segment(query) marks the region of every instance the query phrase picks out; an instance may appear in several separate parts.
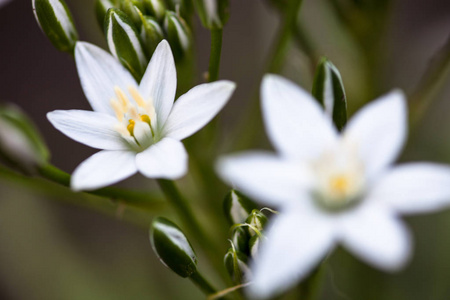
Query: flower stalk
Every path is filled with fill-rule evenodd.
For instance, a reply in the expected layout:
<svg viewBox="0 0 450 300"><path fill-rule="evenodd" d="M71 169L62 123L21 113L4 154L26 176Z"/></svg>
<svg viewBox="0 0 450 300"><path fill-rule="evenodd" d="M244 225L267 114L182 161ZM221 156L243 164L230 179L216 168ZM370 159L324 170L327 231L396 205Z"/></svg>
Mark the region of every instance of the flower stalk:
<svg viewBox="0 0 450 300"><path fill-rule="evenodd" d="M208 76L208 82L212 82L218 80L219 74L221 56L222 42L223 32L222 28L218 29L211 29L211 45L209 65Z"/></svg>

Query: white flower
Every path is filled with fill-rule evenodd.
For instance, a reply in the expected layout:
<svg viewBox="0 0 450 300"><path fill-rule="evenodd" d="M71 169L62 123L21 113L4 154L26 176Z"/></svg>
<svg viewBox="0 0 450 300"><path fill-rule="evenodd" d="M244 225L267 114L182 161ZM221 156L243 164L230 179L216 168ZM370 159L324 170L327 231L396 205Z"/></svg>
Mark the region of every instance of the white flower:
<svg viewBox="0 0 450 300"><path fill-rule="evenodd" d="M429 163L409 163L394 167L390 166L398 155L406 137L406 102L402 93L397 90L364 107L347 125L340 135L317 102L307 93L286 79L273 75L266 75L262 85L262 107L267 134L279 155L266 152L251 152L222 158L217 165L217 170L223 178L243 192L261 202L278 208L280 212L271 222L267 231L267 242L263 244L256 260L252 266L253 282L248 291L252 297L266 298L284 290L301 280L339 243L371 265L389 271L401 268L409 260L411 248L410 234L398 215L434 211L450 204L450 167Z"/></svg>
<svg viewBox="0 0 450 300"><path fill-rule="evenodd" d="M155 51L139 86L131 75L118 61L105 51L89 43L78 42L75 49L76 64L84 92L94 111L73 110L63 111L58 110L48 113L47 117L56 128L69 137L88 146L102 150L81 163L73 173L71 187L75 190L91 190L115 183L139 172L148 177L174 179L183 176L187 170L187 154L181 140L193 134L210 121L225 105L235 88L235 84L228 81L220 81L196 86L182 96L174 103L176 88L176 70L169 44L163 40Z"/></svg>

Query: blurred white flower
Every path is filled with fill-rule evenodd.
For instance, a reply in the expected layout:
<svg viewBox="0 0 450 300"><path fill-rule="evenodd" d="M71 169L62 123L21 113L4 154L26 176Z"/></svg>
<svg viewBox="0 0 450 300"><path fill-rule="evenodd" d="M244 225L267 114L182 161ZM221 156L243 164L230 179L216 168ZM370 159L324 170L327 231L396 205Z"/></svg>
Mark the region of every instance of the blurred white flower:
<svg viewBox="0 0 450 300"><path fill-rule="evenodd" d="M158 46L154 53L139 86L130 73L113 57L103 50L89 43L78 42L75 49L76 64L84 92L94 111L72 110L63 111L59 110L48 113L47 117L56 128L69 137L88 146L102 150L81 163L73 173L71 187L75 190L91 190L115 183L139 172L148 177L174 179L181 177L187 172L187 154L181 140L193 134L209 122L225 105L235 88L235 84L228 81L219 81L197 86L181 96L174 105L176 89L176 69L169 44L164 40Z"/></svg>
<svg viewBox="0 0 450 300"><path fill-rule="evenodd" d="M397 215L434 211L450 204L450 167L431 163L411 163L390 167L402 148L406 134L407 118L406 102L401 91L395 91L364 107L347 125L340 135L315 99L296 85L279 76L267 75L262 84L262 107L267 134L279 155L263 152L250 152L222 158L217 165L217 169L222 178L256 200L278 208L280 212L268 226L267 239L252 267L253 283L247 290L252 297L267 298L290 287L307 276L320 261L339 243L371 265L389 271L401 268L409 260L411 249L410 233Z"/></svg>

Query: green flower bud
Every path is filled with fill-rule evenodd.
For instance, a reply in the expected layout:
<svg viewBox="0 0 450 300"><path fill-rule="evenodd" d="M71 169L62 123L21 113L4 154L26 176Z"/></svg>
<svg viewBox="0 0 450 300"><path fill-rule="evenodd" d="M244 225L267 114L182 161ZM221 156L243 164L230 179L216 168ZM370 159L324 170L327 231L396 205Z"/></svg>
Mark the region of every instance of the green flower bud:
<svg viewBox="0 0 450 300"><path fill-rule="evenodd" d="M225 25L228 20L229 16L229 0L194 0L194 5L204 27L211 29L221 29Z"/></svg>
<svg viewBox="0 0 450 300"><path fill-rule="evenodd" d="M164 23L164 28L167 35L168 40L171 46L175 59L178 60L182 58L191 51L192 45L192 37L190 29L182 17L171 11L166 11Z"/></svg>
<svg viewBox="0 0 450 300"><path fill-rule="evenodd" d="M106 17L107 11L111 8L116 8L115 1L109 0L96 0L95 9L97 20L101 28L103 28L105 20L105 15Z"/></svg>
<svg viewBox="0 0 450 300"><path fill-rule="evenodd" d="M253 235L255 236L251 237L248 243L250 256L253 258L257 257L259 250L260 245L263 238L261 235Z"/></svg>
<svg viewBox="0 0 450 300"><path fill-rule="evenodd" d="M162 263L180 276L185 278L191 276L197 269L197 257L190 243L180 228L170 221L161 217L159 217L154 219L150 229L150 240L154 251Z"/></svg>
<svg viewBox="0 0 450 300"><path fill-rule="evenodd" d="M78 39L78 34L74 24L72 16L66 4L63 0L33 0L32 4L35 17L41 29L46 35L54 46L59 50L73 54L74 47Z"/></svg>
<svg viewBox="0 0 450 300"><path fill-rule="evenodd" d="M135 9L138 8L141 12L145 12L145 8L143 2L139 0L121 0L120 4L120 8L130 19L134 24L136 28L140 28L141 26L141 19L137 10Z"/></svg>
<svg viewBox="0 0 450 300"><path fill-rule="evenodd" d="M142 25L140 37L143 45L146 51L147 57L151 57L158 44L164 39L164 34L162 29L156 19L141 14Z"/></svg>
<svg viewBox="0 0 450 300"><path fill-rule="evenodd" d="M167 8L168 10L175 11L180 14L183 18L188 18L192 15L193 11L193 9L192 4L190 0L166 0Z"/></svg>
<svg viewBox="0 0 450 300"><path fill-rule="evenodd" d="M249 253L249 237L250 239L248 232L243 227L237 226L239 227L234 228L232 236L232 242L238 250L245 254Z"/></svg>
<svg viewBox="0 0 450 300"><path fill-rule="evenodd" d="M239 192L235 190L231 190L225 197L223 204L224 212L227 219L231 224L236 224L243 223L251 212L256 206L253 202Z"/></svg>
<svg viewBox="0 0 450 300"><path fill-rule="evenodd" d="M13 105L0 105L0 157L7 163L27 173L32 173L36 167L42 165L48 161L50 155L46 145L36 127L21 109Z"/></svg>
<svg viewBox="0 0 450 300"><path fill-rule="evenodd" d="M226 269L230 276L232 280L235 284L240 284L245 282L247 277L250 273L249 268L247 264L248 259L246 255L232 247L227 252L224 258L224 262Z"/></svg>
<svg viewBox="0 0 450 300"><path fill-rule="evenodd" d="M147 13L148 14L154 17L159 21L162 21L165 15L166 8L165 7L164 1L160 0L143 0L144 5Z"/></svg>
<svg viewBox="0 0 450 300"><path fill-rule="evenodd" d="M264 230L265 225L268 221L266 216L263 213L256 209L254 209L251 213L246 220L246 223L250 225L248 228L249 235L253 237L256 234L258 234L254 229L258 230L260 232Z"/></svg>
<svg viewBox="0 0 450 300"><path fill-rule="evenodd" d="M337 68L326 58L322 58L317 68L314 80L312 91L313 96L321 103L327 113L333 120L336 126L339 130L343 129L347 121L347 100L341 76Z"/></svg>
<svg viewBox="0 0 450 300"><path fill-rule="evenodd" d="M108 10L105 20L104 28L107 41L110 50L113 55L128 69L138 82L140 81L146 69L148 62L147 58L141 44L138 33L134 25L124 12L118 9L112 8Z"/></svg>

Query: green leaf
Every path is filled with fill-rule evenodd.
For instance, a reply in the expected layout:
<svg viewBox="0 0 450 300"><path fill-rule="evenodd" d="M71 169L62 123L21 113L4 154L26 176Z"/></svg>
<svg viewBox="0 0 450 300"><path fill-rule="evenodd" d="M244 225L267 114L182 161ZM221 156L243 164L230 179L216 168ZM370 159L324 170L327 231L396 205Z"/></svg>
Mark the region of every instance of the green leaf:
<svg viewBox="0 0 450 300"><path fill-rule="evenodd" d="M46 35L54 46L59 50L72 54L76 43L78 39L78 34L74 24L72 16L66 4L63 0L33 0L32 4L35 17L42 30Z"/></svg>
<svg viewBox="0 0 450 300"><path fill-rule="evenodd" d="M322 58L316 70L312 91L312 94L324 108L326 113L332 118L335 125L340 131L345 127L347 120L347 100L341 76L337 68L326 58Z"/></svg>
<svg viewBox="0 0 450 300"><path fill-rule="evenodd" d="M197 269L197 257L190 243L181 229L176 225L170 221L161 217L159 217L154 219L150 229L150 239L153 249L162 263L183 278L191 276Z"/></svg>

